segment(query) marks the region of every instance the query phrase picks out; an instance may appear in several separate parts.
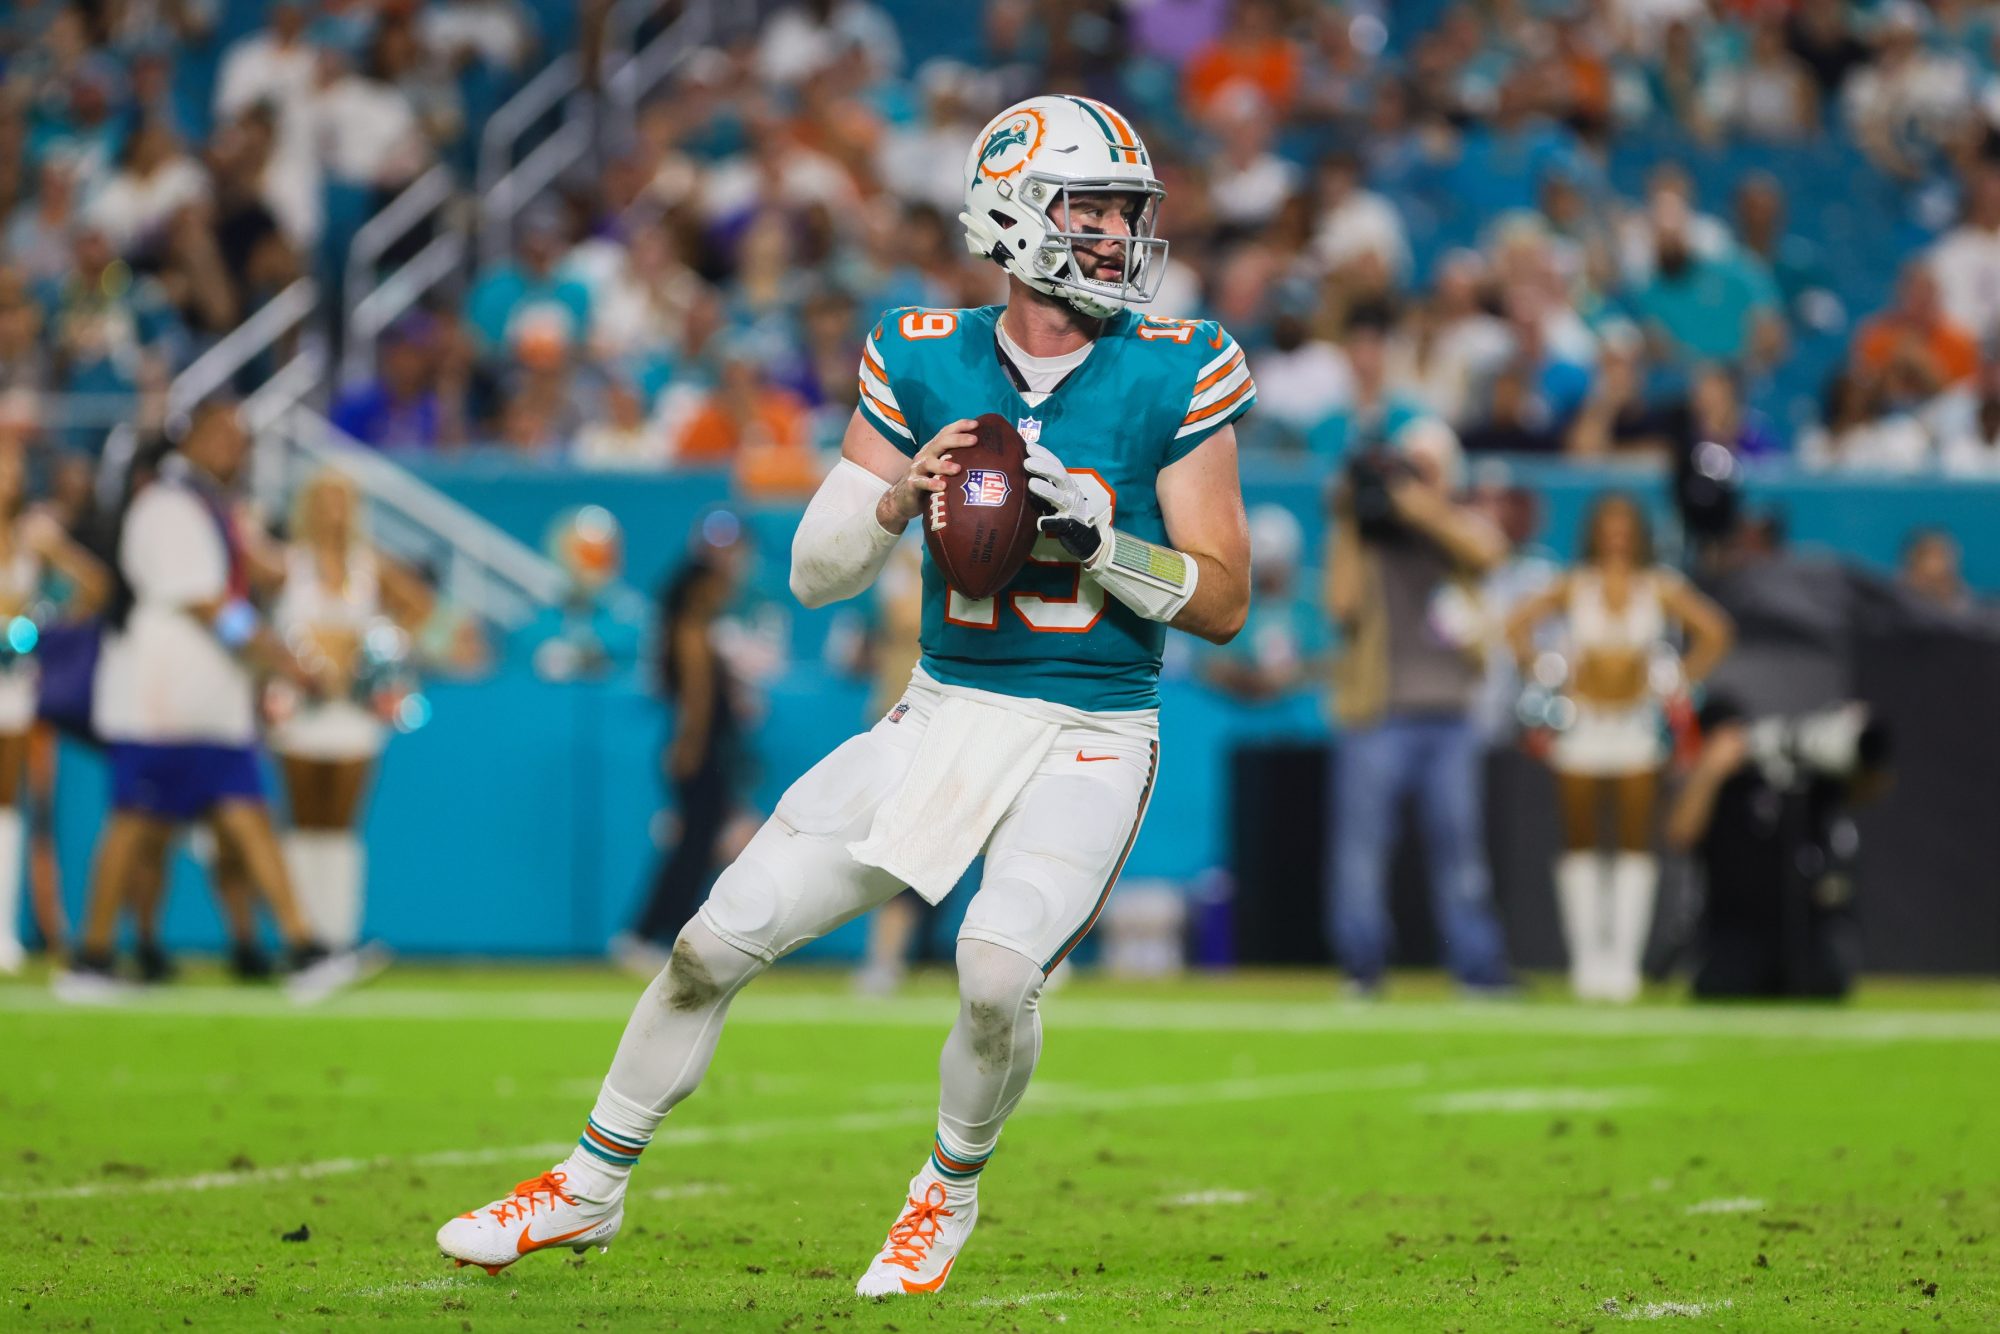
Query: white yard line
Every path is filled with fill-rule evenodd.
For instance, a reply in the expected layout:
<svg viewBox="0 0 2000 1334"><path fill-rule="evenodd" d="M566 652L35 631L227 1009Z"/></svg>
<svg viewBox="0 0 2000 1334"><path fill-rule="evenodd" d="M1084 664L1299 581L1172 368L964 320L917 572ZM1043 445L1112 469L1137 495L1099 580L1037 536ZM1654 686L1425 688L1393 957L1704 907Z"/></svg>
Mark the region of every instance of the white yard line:
<svg viewBox="0 0 2000 1334"><path fill-rule="evenodd" d="M1170 1197L1163 1202L1169 1206L1186 1207L1245 1204L1256 1198L1253 1192L1225 1189L1216 1189L1186 1193Z"/></svg>
<svg viewBox="0 0 2000 1334"><path fill-rule="evenodd" d="M1328 1001L1130 1000L1052 996L1043 1005L1050 1024L1075 1030L1260 1032L1461 1033L1607 1038L1699 1036L1852 1042L2000 1041L2000 1010L1921 1011L1682 1007L1587 1009L1558 1004L1399 1002L1370 1006L1338 1006L1329 993ZM304 1009L277 995L216 987L188 987L141 994L110 1011L118 1014L283 1019L289 1022L363 1018L412 1021L561 1022L623 1022L638 993L527 993L377 986ZM864 1001L845 996L751 995L734 1002L730 1019L740 1024L921 1027L942 1030L950 1025L956 1007L947 995ZM104 1006L81 1009L60 1003L43 987L0 986L0 1012L106 1014Z"/></svg>
<svg viewBox="0 0 2000 1334"><path fill-rule="evenodd" d="M1601 1111L1651 1100L1657 1090L1635 1087L1613 1088L1584 1088L1565 1086L1465 1090L1417 1099L1416 1110L1447 1114L1539 1113L1555 1111L1584 1112Z"/></svg>
<svg viewBox="0 0 2000 1334"><path fill-rule="evenodd" d="M1689 1215L1718 1214L1761 1211L1767 1207L1767 1202L1763 1199L1748 1197L1734 1197L1707 1200L1688 1206L1684 1212Z"/></svg>
<svg viewBox="0 0 2000 1334"><path fill-rule="evenodd" d="M1619 1311L1620 1317L1625 1320L1657 1320L1665 1318L1695 1318L1718 1311L1733 1308L1733 1302L1730 1298L1715 1303L1691 1303L1673 1302L1651 1303Z"/></svg>
<svg viewBox="0 0 2000 1334"><path fill-rule="evenodd" d="M1434 1064L1414 1063L1177 1084L1086 1090L1071 1085L1040 1096L1032 1084L1022 1106L1027 1113L1131 1112L1137 1110L1414 1088L1443 1080L1488 1077L1498 1069L1518 1070L1526 1066L1572 1068L1579 1063L1571 1053L1557 1053L1538 1059L1501 1055ZM59 1187L32 1187L0 1191L0 1203L184 1193L278 1184L376 1170L544 1162L567 1155L575 1141L552 1141L524 1145L365 1158L348 1157L232 1172L225 1171L170 1178L98 1181ZM856 1133L933 1123L936 1114L929 1104L889 1110L786 1118L708 1126L669 1126L653 1136L652 1147L749 1143L792 1135ZM1619 1068L1646 1061L1684 1062L1690 1054L1675 1045L1647 1053L1619 1052Z"/></svg>
<svg viewBox="0 0 2000 1334"><path fill-rule="evenodd" d="M993 1296L977 1299L969 1304L981 1308L1001 1308L1025 1305L1048 1301L1067 1299L1071 1294L1058 1290L1008 1297Z"/></svg>

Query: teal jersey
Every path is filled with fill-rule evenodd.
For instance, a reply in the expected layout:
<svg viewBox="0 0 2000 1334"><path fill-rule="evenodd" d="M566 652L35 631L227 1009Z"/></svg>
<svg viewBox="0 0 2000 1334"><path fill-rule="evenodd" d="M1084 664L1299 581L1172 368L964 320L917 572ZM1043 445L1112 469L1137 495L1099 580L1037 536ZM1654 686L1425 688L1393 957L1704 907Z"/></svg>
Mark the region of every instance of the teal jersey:
<svg viewBox="0 0 2000 1334"><path fill-rule="evenodd" d="M1157 475L1249 409L1256 394L1242 351L1218 323L1144 317L1127 310L1110 320L1087 358L1040 404L1031 409L1000 362L995 328L1003 306L959 310L899 309L886 312L868 339L861 369L861 410L876 431L912 455L951 421L996 412L1054 453L1111 511L1116 528L1158 544L1168 541L1156 491ZM1100 588L1054 539L1043 538L1018 576L993 599L970 600L949 589L926 552L923 568L922 667L938 681L1092 711L1128 711L1155 707L1165 626L1142 618Z"/></svg>

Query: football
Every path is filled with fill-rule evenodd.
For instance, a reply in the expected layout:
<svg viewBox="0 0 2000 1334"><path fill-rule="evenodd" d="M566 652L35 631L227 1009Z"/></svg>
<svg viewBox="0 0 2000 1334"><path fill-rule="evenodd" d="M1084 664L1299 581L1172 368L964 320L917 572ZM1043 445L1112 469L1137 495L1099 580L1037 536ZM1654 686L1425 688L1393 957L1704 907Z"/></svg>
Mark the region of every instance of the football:
<svg viewBox="0 0 2000 1334"><path fill-rule="evenodd" d="M1038 536L1035 509L1027 489L1026 445L1016 428L1002 416L988 412L976 419L974 444L950 452L963 471L947 477L945 489L932 495L925 513L924 532L929 553L949 586L967 598L982 599L994 596L1009 583L1024 564Z"/></svg>

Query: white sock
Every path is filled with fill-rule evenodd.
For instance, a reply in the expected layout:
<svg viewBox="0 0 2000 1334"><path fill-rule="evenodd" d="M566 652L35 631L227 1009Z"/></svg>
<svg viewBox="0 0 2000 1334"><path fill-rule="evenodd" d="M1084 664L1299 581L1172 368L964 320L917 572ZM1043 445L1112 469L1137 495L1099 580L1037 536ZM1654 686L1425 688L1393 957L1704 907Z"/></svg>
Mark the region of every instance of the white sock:
<svg viewBox="0 0 2000 1334"><path fill-rule="evenodd" d="M1657 884L1657 859L1649 853L1619 852L1612 857L1610 878L1611 892L1611 950L1608 980L1615 983L1614 999L1627 1000L1635 998L1641 989L1641 967L1651 928Z"/></svg>
<svg viewBox="0 0 2000 1334"><path fill-rule="evenodd" d="M1037 964L1018 952L980 940L960 940L956 954L961 1009L940 1056L940 1112L934 1148L924 1170L945 1184L948 1193L961 1197L977 1192L978 1179L993 1151L1006 1120L1026 1090L1038 1060L1041 1043L1038 998L1046 978Z"/></svg>
<svg viewBox="0 0 2000 1334"><path fill-rule="evenodd" d="M0 960L18 956L21 950L18 927L23 874L24 822L19 807L0 807Z"/></svg>
<svg viewBox="0 0 2000 1334"><path fill-rule="evenodd" d="M1568 952L1572 990L1580 998L1595 998L1603 971L1608 932L1603 907L1604 876L1602 858L1593 851L1568 851L1556 859L1555 878L1561 922Z"/></svg>
<svg viewBox="0 0 2000 1334"><path fill-rule="evenodd" d="M562 1166L572 1192L592 1201L607 1202L621 1195L642 1152L668 1111L697 1088L714 1054L729 1003L745 984L769 965L723 940L696 917L680 932L667 965L642 995L631 1017L579 1143Z"/></svg>
<svg viewBox="0 0 2000 1334"><path fill-rule="evenodd" d="M364 900L365 851L357 835L351 831L325 831L317 854L326 902L326 933L324 943L337 950L351 949L359 942Z"/></svg>
<svg viewBox="0 0 2000 1334"><path fill-rule="evenodd" d="M327 835L325 831L309 829L291 829L283 835L283 851L294 893L314 939L328 945L332 931L336 929L325 885L324 861L320 853Z"/></svg>

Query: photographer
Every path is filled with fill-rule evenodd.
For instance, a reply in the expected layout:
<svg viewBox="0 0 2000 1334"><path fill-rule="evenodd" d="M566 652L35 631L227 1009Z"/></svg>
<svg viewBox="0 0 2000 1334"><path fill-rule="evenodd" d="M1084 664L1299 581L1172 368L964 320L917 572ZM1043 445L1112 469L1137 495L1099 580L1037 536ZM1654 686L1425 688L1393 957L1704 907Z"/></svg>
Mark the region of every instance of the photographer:
<svg viewBox="0 0 2000 1334"><path fill-rule="evenodd" d="M1668 814L1665 833L1668 846L1693 855L1707 889L1698 937L1694 995L1707 999L1782 996L1843 997L1858 971L1858 933L1853 913L1853 873L1859 838L1847 811L1879 794L1889 777L1887 736L1859 704L1794 719L1767 719L1749 724L1734 705L1718 697L1701 711L1702 750Z"/></svg>
<svg viewBox="0 0 2000 1334"><path fill-rule="evenodd" d="M1502 987L1508 981L1502 936L1493 913L1483 839L1482 742L1471 712L1483 675L1484 630L1476 581L1505 558L1506 539L1488 520L1452 499L1461 461L1456 438L1443 422L1425 419L1402 428L1387 449L1371 449L1354 458L1336 492L1334 542L1327 579L1328 606L1344 637L1335 672L1335 710L1343 730L1337 753L1334 798L1336 850L1329 917L1336 953L1356 990L1369 995L1380 988L1392 938L1386 903L1387 873L1403 799L1415 800L1426 849L1436 916L1448 964L1462 985L1475 989Z"/></svg>

